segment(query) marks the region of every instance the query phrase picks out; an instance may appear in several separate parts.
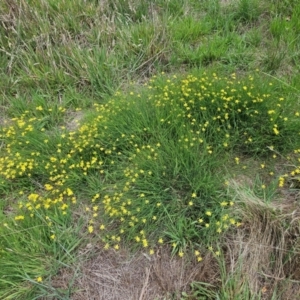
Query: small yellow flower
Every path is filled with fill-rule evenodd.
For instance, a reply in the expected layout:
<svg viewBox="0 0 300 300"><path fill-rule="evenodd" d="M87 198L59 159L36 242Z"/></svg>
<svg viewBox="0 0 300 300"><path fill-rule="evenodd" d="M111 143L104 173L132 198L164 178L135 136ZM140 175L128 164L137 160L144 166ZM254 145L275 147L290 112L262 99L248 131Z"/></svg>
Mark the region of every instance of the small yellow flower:
<svg viewBox="0 0 300 300"><path fill-rule="evenodd" d="M207 216L211 216L213 214L209 211L208 211L205 213Z"/></svg>
<svg viewBox="0 0 300 300"><path fill-rule="evenodd" d="M194 198L196 198L197 197L196 193L192 193L191 197Z"/></svg>
<svg viewBox="0 0 300 300"><path fill-rule="evenodd" d="M100 197L100 194L98 193L92 198L92 202L93 202Z"/></svg>
<svg viewBox="0 0 300 300"><path fill-rule="evenodd" d="M149 252L150 255L153 255L154 254L154 250L152 249L150 249Z"/></svg>
<svg viewBox="0 0 300 300"><path fill-rule="evenodd" d="M148 241L145 239L142 240L143 246L145 248L149 247L148 246Z"/></svg>
<svg viewBox="0 0 300 300"><path fill-rule="evenodd" d="M193 201L189 201L188 205L191 206L193 206Z"/></svg>
<svg viewBox="0 0 300 300"><path fill-rule="evenodd" d="M45 190L49 191L53 189L53 186L49 184L45 184L45 186L44 184Z"/></svg>
<svg viewBox="0 0 300 300"><path fill-rule="evenodd" d="M105 229L105 225L101 224L103 225L100 225L100 230L104 230Z"/></svg>
<svg viewBox="0 0 300 300"><path fill-rule="evenodd" d="M42 282L43 280L41 276L40 276L36 278L37 283L38 282Z"/></svg>
<svg viewBox="0 0 300 300"><path fill-rule="evenodd" d="M197 259L198 262L200 262L204 259L200 256L198 256Z"/></svg>
<svg viewBox="0 0 300 300"><path fill-rule="evenodd" d="M89 226L88 229L89 233L92 233L94 229L93 230L93 226Z"/></svg>
<svg viewBox="0 0 300 300"><path fill-rule="evenodd" d="M66 191L68 196L72 196L73 195L73 191L69 188L67 188Z"/></svg>
<svg viewBox="0 0 300 300"><path fill-rule="evenodd" d="M273 131L275 135L279 135L279 130L275 127L274 126Z"/></svg>
<svg viewBox="0 0 300 300"><path fill-rule="evenodd" d="M200 254L201 253L197 250L195 250L194 254L195 252L195 256L199 256Z"/></svg>
<svg viewBox="0 0 300 300"><path fill-rule="evenodd" d="M163 244L163 239L161 237L158 241L159 244Z"/></svg>
<svg viewBox="0 0 300 300"><path fill-rule="evenodd" d="M184 252L183 251L179 251L178 255L180 256L178 257L183 257L184 256Z"/></svg>

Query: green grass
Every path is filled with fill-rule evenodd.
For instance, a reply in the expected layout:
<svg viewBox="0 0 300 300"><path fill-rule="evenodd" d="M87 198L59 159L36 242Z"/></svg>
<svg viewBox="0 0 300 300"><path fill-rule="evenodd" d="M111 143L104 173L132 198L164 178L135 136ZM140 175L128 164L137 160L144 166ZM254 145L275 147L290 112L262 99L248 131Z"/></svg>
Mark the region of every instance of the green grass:
<svg viewBox="0 0 300 300"><path fill-rule="evenodd" d="M0 3L0 87L1 91L0 110L0 265L0 299L37 299L41 297L64 299L70 298L74 287L62 291L52 286L51 279L63 267L72 269L81 260L78 249L85 244L100 240L103 247L118 250L125 245L133 250L142 249L152 255L161 245L171 245L173 255L194 257L200 262L207 248L219 249L227 235L239 230L246 217L235 213L235 197L228 189L231 178L251 178L251 192L266 203L270 203L279 197L279 189L299 192L300 131L299 28L300 5L295 1L158 1L84 1L7 1ZM263 297L253 293L253 286L247 282L239 282L239 267L231 275L226 271L225 256L219 256L221 285L217 288L193 282L194 294L219 299L235 299L229 291L241 290L245 298ZM280 295L282 286L278 285L273 294Z"/></svg>
<svg viewBox="0 0 300 300"><path fill-rule="evenodd" d="M1 288L0 295L1 299L35 299L36 295L43 296L50 296L48 295L58 296L61 292L50 285L51 279L50 274L54 275L62 268L72 267L75 263L74 252L82 242L83 238L78 235L78 232L82 226L80 222L74 223L74 219L69 216L63 216L58 212L53 212L50 217L48 215L35 211L35 217L18 221L18 215L15 219L8 216L1 216L1 259L2 269L0 283ZM76 224L76 228L72 227Z"/></svg>

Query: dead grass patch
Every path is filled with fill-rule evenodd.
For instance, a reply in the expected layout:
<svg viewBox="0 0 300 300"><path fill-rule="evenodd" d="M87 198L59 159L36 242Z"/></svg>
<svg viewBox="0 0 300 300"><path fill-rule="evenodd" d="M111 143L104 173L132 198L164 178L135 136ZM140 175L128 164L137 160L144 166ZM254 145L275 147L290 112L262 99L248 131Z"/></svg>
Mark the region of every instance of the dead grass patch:
<svg viewBox="0 0 300 300"><path fill-rule="evenodd" d="M123 250L116 252L113 250L106 251L99 248L92 258L85 262L81 268L81 276L75 280L75 290L71 299L75 300L108 299L112 299L116 300L121 299L143 300L166 299L180 299L181 292L189 292L190 288L190 283L194 281L216 281L218 271L216 262L213 263L210 255L206 256L202 263L197 263L192 261L188 258L182 259L170 256L170 249L167 247L158 249L154 256L150 256L142 251L132 254L128 250Z"/></svg>
<svg viewBox="0 0 300 300"><path fill-rule="evenodd" d="M191 262L187 259L171 258L169 249L161 249L153 256L149 257L143 253L139 252L133 255L128 251L124 250L117 252L112 250L108 251L98 249L97 254L82 264L79 268L79 273L75 272L75 268L61 269L57 275L52 278L51 283L52 288L61 291L73 290L72 296L68 299L77 300L99 300L103 299L124 300L146 300L181 299L182 292L191 293L191 282L204 282L218 284L220 276L217 263L211 255L206 255L202 263ZM198 299L191 297L190 299Z"/></svg>
<svg viewBox="0 0 300 300"><path fill-rule="evenodd" d="M233 193L236 198L235 214L242 218L242 226L228 237L225 242L227 273L234 274L238 269L240 280L246 281L253 295L257 295L261 294L261 299L271 299L272 295L276 295L278 299L299 299L300 295L300 241L299 237L300 231L300 207L298 202L289 195L289 197L281 197L269 203L267 203L255 196L251 190L242 185L238 182L232 180L230 183Z"/></svg>

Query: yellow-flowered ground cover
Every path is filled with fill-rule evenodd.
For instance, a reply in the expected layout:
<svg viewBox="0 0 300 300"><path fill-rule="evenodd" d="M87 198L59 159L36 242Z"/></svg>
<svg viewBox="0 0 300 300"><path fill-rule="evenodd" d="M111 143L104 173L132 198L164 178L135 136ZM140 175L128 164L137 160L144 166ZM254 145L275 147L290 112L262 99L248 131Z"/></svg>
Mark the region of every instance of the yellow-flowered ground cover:
<svg viewBox="0 0 300 300"><path fill-rule="evenodd" d="M268 170L275 179L279 176L279 187L292 180L294 185L299 184L299 149L292 149L291 136L299 137L299 112L291 110L288 101L278 93L272 82L265 86L252 76L242 79L233 74L226 78L213 74L202 73L178 78L174 76L169 78L162 76L150 80L143 89L125 94L119 92L104 104L94 104L94 110L82 122L79 128L71 131L62 126L52 129L45 123L46 108L38 106L33 110L25 110L23 114L8 121L1 131L2 150L0 160L1 187L3 191L14 190L18 197L13 208L14 221L18 223L30 218L34 219L41 215L50 220L53 216L68 217L80 200L90 198L84 204L85 214L89 216L88 233L97 235L104 243L104 248L113 247L118 250L124 241L130 241L152 253L155 247L163 243L171 243L174 252L181 256L189 249L197 251L229 228L240 224L230 214L230 208L235 203L227 196L225 179L228 173L225 166L239 165L241 159L254 156L261 160L293 153L291 159L296 163L283 174L274 174L273 170ZM48 229L48 239L55 242L55 233ZM260 190L267 190L269 181L261 183ZM67 109L60 107L56 113L65 114ZM261 170L267 169L262 162Z"/></svg>

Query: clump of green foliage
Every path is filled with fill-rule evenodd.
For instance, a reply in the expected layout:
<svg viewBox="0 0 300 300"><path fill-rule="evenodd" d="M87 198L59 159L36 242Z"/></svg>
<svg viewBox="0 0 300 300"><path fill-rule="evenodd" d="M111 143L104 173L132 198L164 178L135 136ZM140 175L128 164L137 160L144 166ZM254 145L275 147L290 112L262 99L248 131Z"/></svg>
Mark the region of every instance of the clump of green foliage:
<svg viewBox="0 0 300 300"><path fill-rule="evenodd" d="M252 75L242 80L234 74L226 78L211 74L194 75L152 78L144 88L124 94L118 92L104 104L94 104L94 111L74 130L67 130L63 125L56 131L50 130L45 121L46 108L40 105L33 110L25 110L21 116L14 118L3 128L0 136L3 144L0 173L2 187L19 189L21 199L18 205L20 210L15 220L21 221L25 218L35 218L40 211L47 215L59 211L61 215L68 215L80 194L91 198L91 205L86 205L86 212L90 217L88 231L98 235L105 243L105 247L119 248L122 241L133 241L152 252L156 245L167 242L173 244L173 251L183 255L185 249L200 247L199 240L208 245L217 234L223 232L231 225L238 225L237 221L228 214L227 208L234 204L226 195L223 163L232 161L238 165L240 158L236 155L265 157L271 151L290 151L288 137L298 133L295 121L299 119L299 112L289 113L289 102L279 95L272 83L262 86ZM58 117L67 111L63 106L46 112Z"/></svg>

